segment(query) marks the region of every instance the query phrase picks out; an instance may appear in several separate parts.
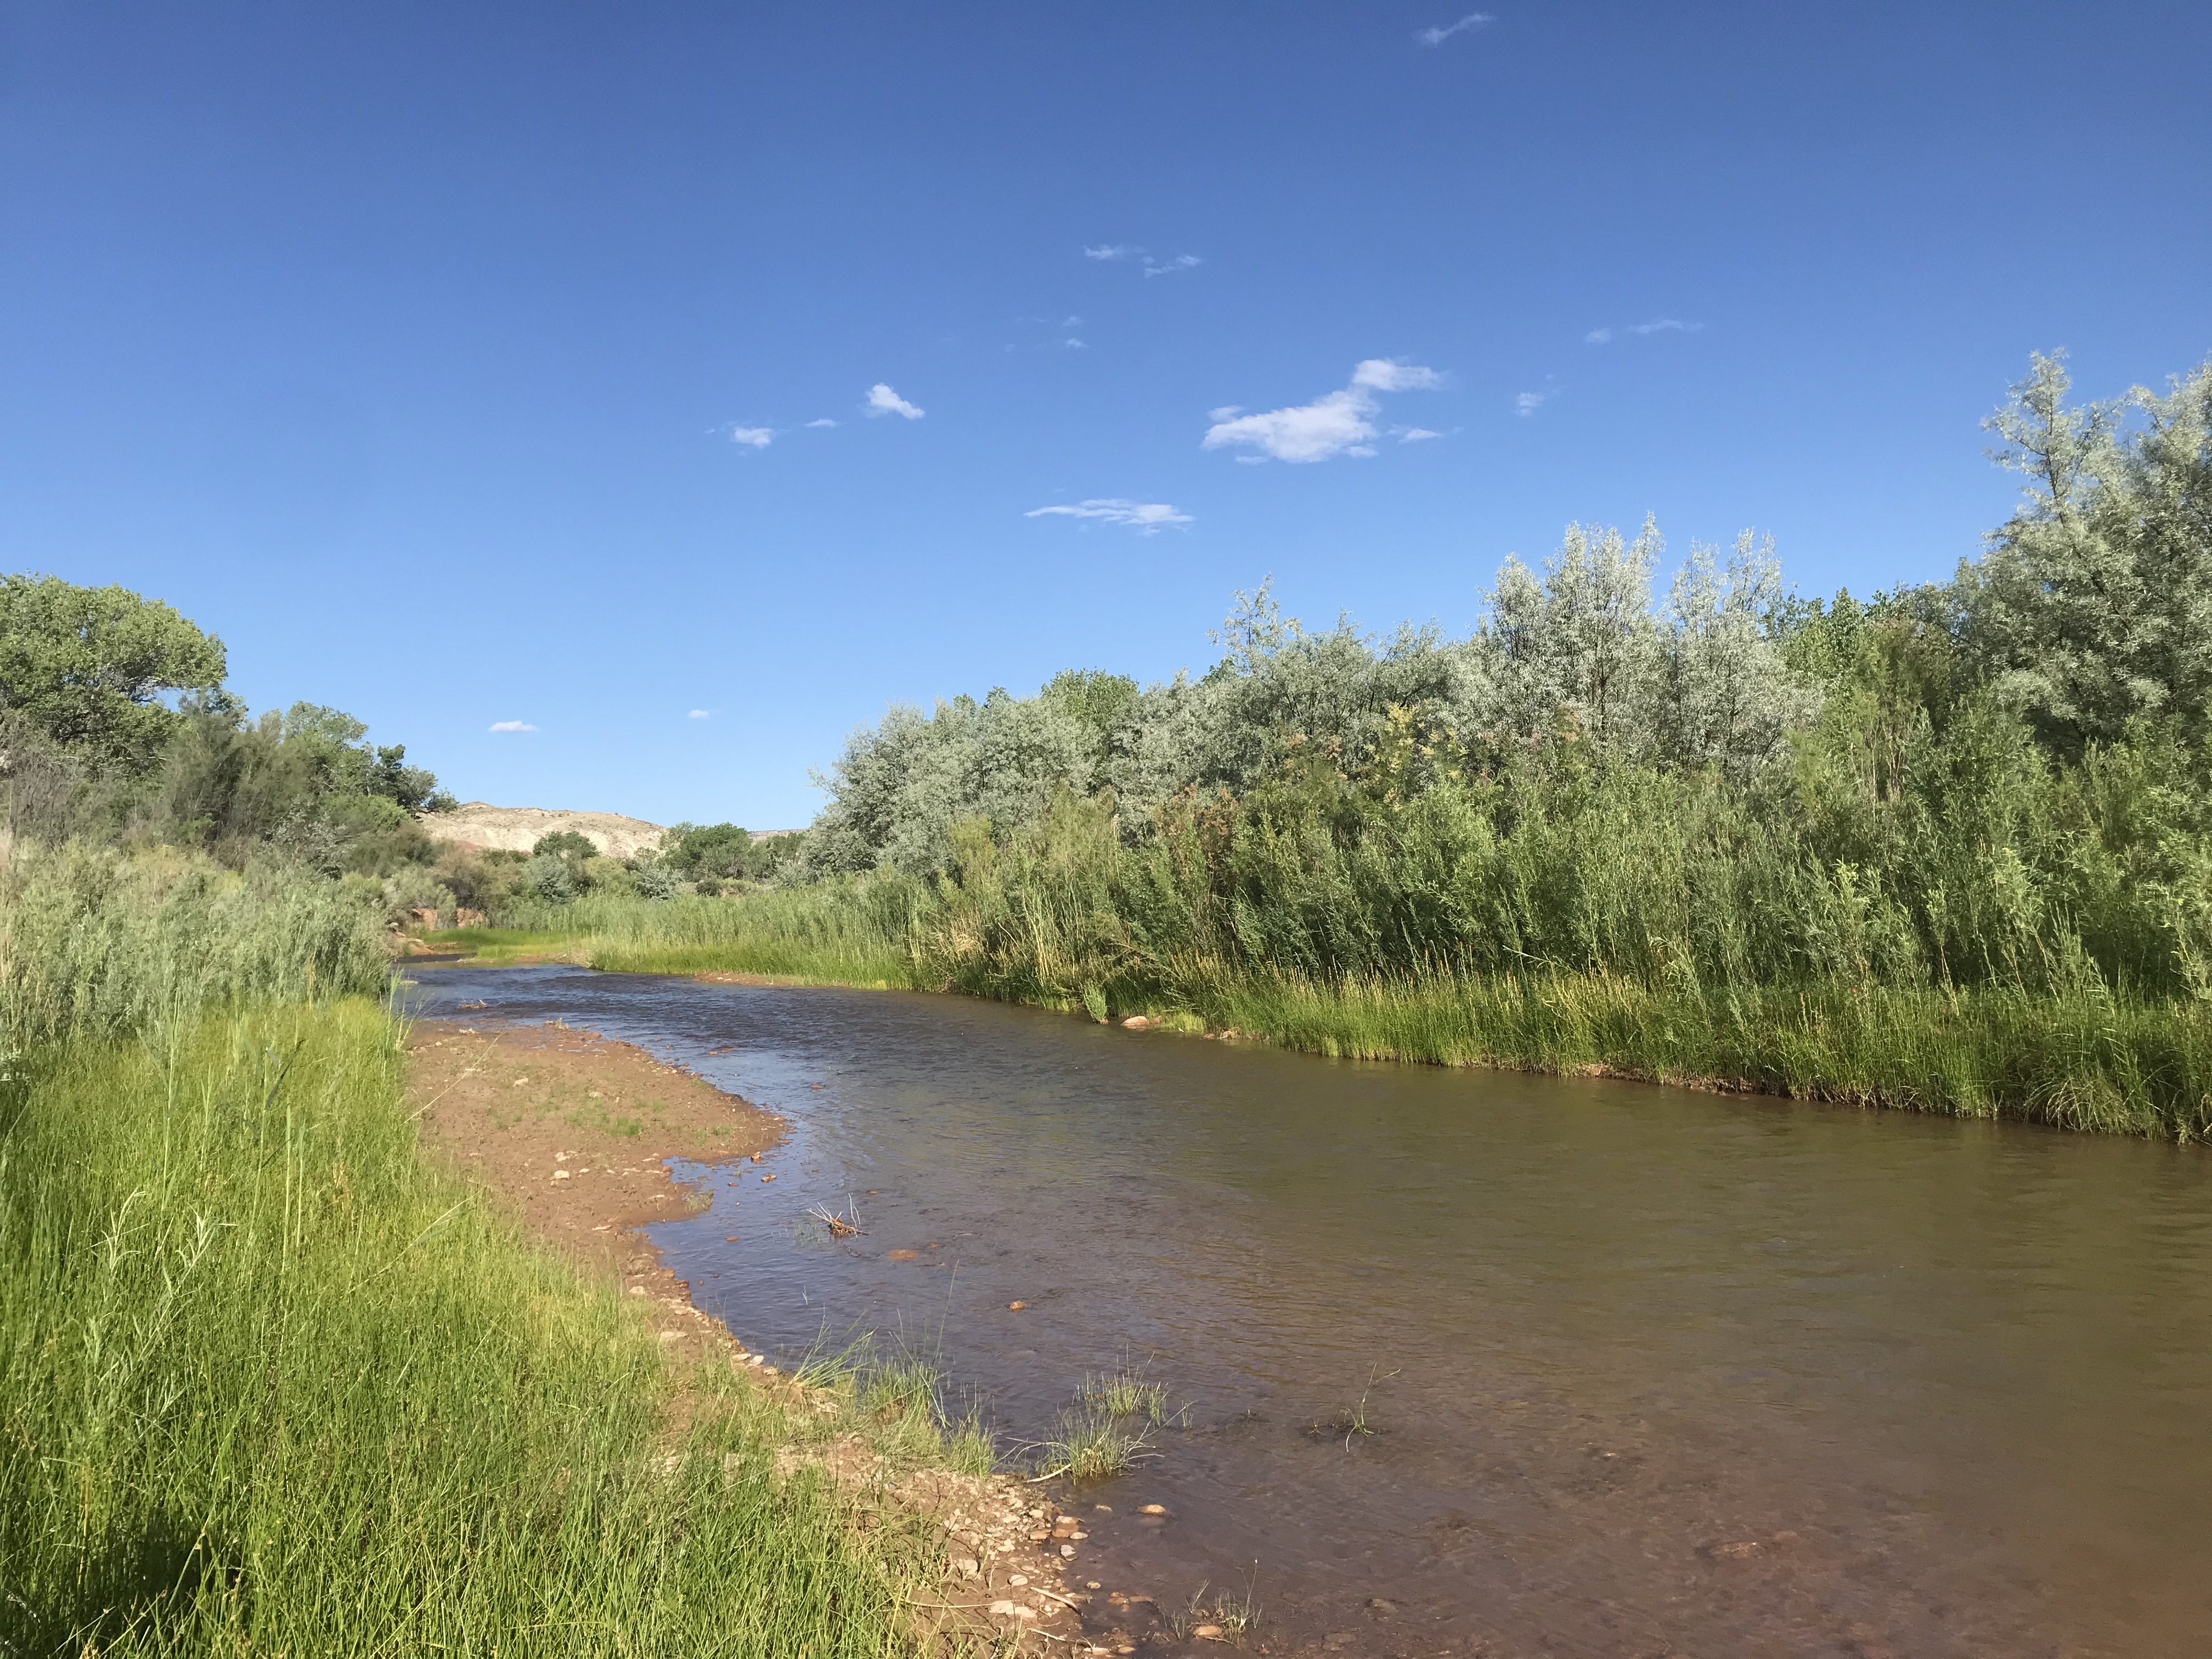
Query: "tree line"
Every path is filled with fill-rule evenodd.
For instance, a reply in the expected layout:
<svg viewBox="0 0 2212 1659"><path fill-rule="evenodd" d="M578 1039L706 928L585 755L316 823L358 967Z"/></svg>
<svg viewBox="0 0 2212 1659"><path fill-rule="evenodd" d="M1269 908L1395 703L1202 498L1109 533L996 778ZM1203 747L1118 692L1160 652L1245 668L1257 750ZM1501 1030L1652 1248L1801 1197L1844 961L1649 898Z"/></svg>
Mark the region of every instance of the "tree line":
<svg viewBox="0 0 2212 1659"><path fill-rule="evenodd" d="M1810 982L2105 988L2193 996L2212 991L2212 366L2108 402L2072 405L2062 358L2040 356L1988 424L2025 486L2020 506L1946 581L1806 600L1785 586L1771 540L1746 534L1727 548L1694 544L1657 596L1667 552L1659 532L1574 525L1540 570L1510 559L1496 577L1482 624L1462 639L1410 625L1379 637L1285 618L1267 586L1238 598L1209 672L1147 685L1106 672L1066 672L1025 699L1000 691L890 713L851 738L822 784L830 799L782 880L859 877L908 885L1014 976L1048 908L1094 976L1199 958L1327 977L1433 969L1620 973L1705 986Z"/></svg>

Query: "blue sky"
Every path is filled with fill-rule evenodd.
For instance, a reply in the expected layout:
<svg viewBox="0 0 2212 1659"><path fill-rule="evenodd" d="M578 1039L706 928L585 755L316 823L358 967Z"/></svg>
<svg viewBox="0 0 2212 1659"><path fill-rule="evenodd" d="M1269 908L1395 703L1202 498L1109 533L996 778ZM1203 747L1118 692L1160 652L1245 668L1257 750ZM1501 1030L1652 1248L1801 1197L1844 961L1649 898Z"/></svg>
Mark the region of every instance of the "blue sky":
<svg viewBox="0 0 2212 1659"><path fill-rule="evenodd" d="M1294 614L1470 628L1500 560L1544 556L1568 520L1659 520L1674 550L1760 527L1806 592L1942 576L2008 507L1978 423L2037 349L2069 348L2081 393L2158 381L2212 351L2211 7L2172 5L1523 4L1403 3L370 6L0 5L0 552L7 565L161 595L228 642L234 687L258 708L307 697L355 712L469 798L782 828L813 813L806 774L892 701L1035 686L1062 666L1202 670L1231 592L1270 574Z"/></svg>

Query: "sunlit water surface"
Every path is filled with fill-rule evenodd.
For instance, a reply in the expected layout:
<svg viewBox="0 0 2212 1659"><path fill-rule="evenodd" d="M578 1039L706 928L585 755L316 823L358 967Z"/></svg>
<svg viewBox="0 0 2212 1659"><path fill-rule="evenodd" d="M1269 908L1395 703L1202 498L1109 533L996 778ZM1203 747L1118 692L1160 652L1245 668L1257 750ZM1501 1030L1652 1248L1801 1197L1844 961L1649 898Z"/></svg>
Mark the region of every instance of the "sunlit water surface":
<svg viewBox="0 0 2212 1659"><path fill-rule="evenodd" d="M1589 1081L1349 1063L1154 1034L957 998L732 986L538 968L421 969L415 997L425 1014L482 1000L477 1020L564 1020L638 1043L792 1121L792 1139L763 1166L698 1171L713 1208L653 1231L669 1263L746 1343L788 1358L863 1329L933 1353L1012 1444L1043 1437L1088 1373L1140 1364L1185 1411L1137 1471L1080 1494L1095 1522L1075 1574L1179 1605L1204 1583L1254 1595L1271 1648L1328 1638L1354 1653L2201 1656L2212 1644L2212 1163L2198 1150ZM863 1233L833 1244L801 1212L857 1201Z"/></svg>

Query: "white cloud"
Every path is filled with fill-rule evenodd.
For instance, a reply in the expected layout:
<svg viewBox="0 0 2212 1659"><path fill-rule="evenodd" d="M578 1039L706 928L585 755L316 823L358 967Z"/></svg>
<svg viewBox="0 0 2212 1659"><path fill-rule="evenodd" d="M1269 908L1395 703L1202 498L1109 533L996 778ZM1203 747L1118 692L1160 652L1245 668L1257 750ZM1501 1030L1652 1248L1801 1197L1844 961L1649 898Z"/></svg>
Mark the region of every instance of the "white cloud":
<svg viewBox="0 0 2212 1659"><path fill-rule="evenodd" d="M1443 378L1431 368L1373 358L1357 364L1348 387L1327 394L1310 404L1248 415L1240 415L1237 405L1213 410L1201 448L1248 446L1261 452L1258 456L1238 456L1239 460L1254 461L1270 458L1292 463L1319 462L1340 456L1365 457L1376 453L1371 442L1380 434L1373 419L1379 411L1376 392L1437 388Z"/></svg>
<svg viewBox="0 0 2212 1659"><path fill-rule="evenodd" d="M1353 386L1386 392L1420 389L1437 389L1443 385L1442 377L1431 369L1386 359L1363 360L1355 368L1351 380Z"/></svg>
<svg viewBox="0 0 2212 1659"><path fill-rule="evenodd" d="M836 428L840 424L836 419L829 417L822 417L806 422L806 427L811 429L829 428Z"/></svg>
<svg viewBox="0 0 2212 1659"><path fill-rule="evenodd" d="M1087 349L1086 343L1080 338L1071 337L1063 341L1064 348L1073 349Z"/></svg>
<svg viewBox="0 0 2212 1659"><path fill-rule="evenodd" d="M731 440L737 445L756 448L764 448L772 443L776 434L773 428L738 426L732 428Z"/></svg>
<svg viewBox="0 0 2212 1659"><path fill-rule="evenodd" d="M1056 505L1028 511L1024 517L1058 515L1130 526L1144 534L1152 534L1164 526L1185 526L1195 520L1166 503L1142 503L1122 498L1094 498L1073 505Z"/></svg>
<svg viewBox="0 0 2212 1659"><path fill-rule="evenodd" d="M1448 26L1433 26L1417 31L1413 38L1425 46L1434 47L1441 46L1444 41L1462 32L1480 28L1495 21L1493 16L1478 12L1466 15Z"/></svg>
<svg viewBox="0 0 2212 1659"><path fill-rule="evenodd" d="M1524 392L1517 394L1514 401L1516 416L1526 417L1531 416L1555 393L1548 390L1544 392Z"/></svg>
<svg viewBox="0 0 2212 1659"><path fill-rule="evenodd" d="M695 708L689 711L687 718L693 720L705 720L710 718L710 711L702 708Z"/></svg>
<svg viewBox="0 0 2212 1659"><path fill-rule="evenodd" d="M1155 258L1143 246L1111 244L1085 246L1083 251L1087 258L1097 261L1115 262L1138 261L1147 277L1177 273L1197 267L1204 262L1200 256L1182 253L1164 259Z"/></svg>
<svg viewBox="0 0 2212 1659"><path fill-rule="evenodd" d="M1201 442L1204 449L1247 444L1271 458L1293 463L1319 462L1344 454L1373 453L1366 443L1377 434L1370 418L1377 407L1373 396L1363 389L1354 387L1327 394L1312 404L1235 417L1212 424Z"/></svg>
<svg viewBox="0 0 2212 1659"><path fill-rule="evenodd" d="M866 413L872 417L896 414L909 421L921 419L926 412L923 409L902 398L887 384L877 383L870 390L863 407Z"/></svg>
<svg viewBox="0 0 2212 1659"><path fill-rule="evenodd" d="M1407 444L1438 439L1445 434L1438 431L1416 427L1405 428L1398 434L1400 442Z"/></svg>
<svg viewBox="0 0 2212 1659"><path fill-rule="evenodd" d="M1628 325L1624 329L1608 325L1591 330L1583 336L1586 343L1598 345L1608 343L1623 332L1645 337L1663 332L1694 333L1703 330L1705 324L1662 317L1642 324Z"/></svg>
<svg viewBox="0 0 2212 1659"><path fill-rule="evenodd" d="M519 733L533 732L538 729L533 725L521 720L505 720L493 723L489 729L492 733Z"/></svg>
<svg viewBox="0 0 2212 1659"><path fill-rule="evenodd" d="M1232 404L1218 407L1210 411L1207 418L1210 422L1217 423L1227 421L1241 413L1243 406Z"/></svg>

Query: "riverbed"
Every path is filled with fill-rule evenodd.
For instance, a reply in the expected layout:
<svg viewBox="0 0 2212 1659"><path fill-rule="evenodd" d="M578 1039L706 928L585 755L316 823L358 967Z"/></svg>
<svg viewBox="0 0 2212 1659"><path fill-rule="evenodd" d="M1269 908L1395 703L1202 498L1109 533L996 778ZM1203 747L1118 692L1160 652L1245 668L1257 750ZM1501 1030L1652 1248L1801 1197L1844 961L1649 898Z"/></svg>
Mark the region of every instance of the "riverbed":
<svg viewBox="0 0 2212 1659"><path fill-rule="evenodd" d="M2212 1620L2212 1161L2199 1149L1589 1080L1334 1061L950 997L714 984L569 968L419 969L414 1005L490 1022L562 1020L642 1046L791 1121L792 1139L764 1163L693 1170L712 1206L651 1233L700 1306L787 1363L864 1332L932 1356L1012 1447L1045 1438L1087 1376L1126 1367L1165 1386L1171 1411L1133 1471L1081 1491L1078 1579L1152 1594L1164 1607L1250 1598L1270 1649L1491 1655L2201 1656ZM858 1217L860 1233L840 1240L805 1217L816 1204Z"/></svg>

